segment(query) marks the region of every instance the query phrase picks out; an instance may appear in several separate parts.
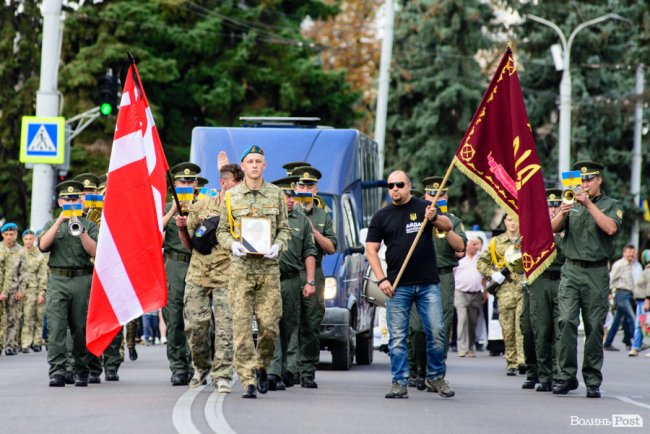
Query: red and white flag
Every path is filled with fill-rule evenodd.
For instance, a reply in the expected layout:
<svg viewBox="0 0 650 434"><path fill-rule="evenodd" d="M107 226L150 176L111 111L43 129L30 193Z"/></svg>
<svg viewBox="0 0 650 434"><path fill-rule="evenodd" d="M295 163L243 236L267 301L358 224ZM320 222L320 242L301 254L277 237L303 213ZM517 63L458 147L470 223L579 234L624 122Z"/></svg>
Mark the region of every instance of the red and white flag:
<svg viewBox="0 0 650 434"><path fill-rule="evenodd" d="M146 312L163 307L167 302L166 280L162 251L162 220L166 190L165 174L168 166L135 64L131 64L126 77L111 154L101 227L99 233L87 320L86 339L88 351L98 356L102 353L125 324Z"/></svg>

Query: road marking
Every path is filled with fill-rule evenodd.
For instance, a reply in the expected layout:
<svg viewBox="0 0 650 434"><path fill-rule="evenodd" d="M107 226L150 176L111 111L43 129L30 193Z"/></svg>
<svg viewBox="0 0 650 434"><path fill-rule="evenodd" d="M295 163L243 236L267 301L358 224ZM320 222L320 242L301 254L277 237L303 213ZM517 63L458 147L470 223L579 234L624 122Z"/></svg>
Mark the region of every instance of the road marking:
<svg viewBox="0 0 650 434"><path fill-rule="evenodd" d="M650 405L636 401L630 398L622 396L617 396L616 398L624 402L641 407L646 409L650 409Z"/></svg>
<svg viewBox="0 0 650 434"><path fill-rule="evenodd" d="M182 395L178 399L174 406L172 416L172 422L176 431L181 434L201 434L197 427L196 427L192 421L192 404L195 399L207 386L204 385L193 389L189 389Z"/></svg>
<svg viewBox="0 0 650 434"><path fill-rule="evenodd" d="M204 408L204 415L207 422L212 431L218 434L237 434L228 423L223 412L223 406L227 393L218 393L215 389L209 397ZM238 379L238 377L235 373L230 385L234 386Z"/></svg>

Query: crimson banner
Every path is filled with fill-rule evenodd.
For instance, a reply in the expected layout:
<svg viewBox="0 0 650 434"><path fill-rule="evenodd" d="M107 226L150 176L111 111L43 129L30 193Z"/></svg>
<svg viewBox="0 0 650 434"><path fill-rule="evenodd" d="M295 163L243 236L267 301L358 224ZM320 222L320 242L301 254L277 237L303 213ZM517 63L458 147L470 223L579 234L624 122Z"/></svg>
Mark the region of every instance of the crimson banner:
<svg viewBox="0 0 650 434"><path fill-rule="evenodd" d="M508 47L456 153L455 163L459 170L484 189L510 216L519 221L523 264L527 282L532 283L555 258L555 245L549 216L541 167L535 146L512 53Z"/></svg>

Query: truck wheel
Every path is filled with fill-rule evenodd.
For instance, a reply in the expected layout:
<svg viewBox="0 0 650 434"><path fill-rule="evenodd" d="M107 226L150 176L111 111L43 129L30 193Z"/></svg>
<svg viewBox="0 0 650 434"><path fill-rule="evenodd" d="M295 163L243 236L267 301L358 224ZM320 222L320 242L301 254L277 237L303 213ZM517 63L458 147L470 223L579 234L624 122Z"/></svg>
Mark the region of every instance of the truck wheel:
<svg viewBox="0 0 650 434"><path fill-rule="evenodd" d="M348 340L344 342L336 342L332 347L332 363L335 370L351 370L353 356L351 342Z"/></svg>
<svg viewBox="0 0 650 434"><path fill-rule="evenodd" d="M373 360L373 355L374 351L373 346L373 340L372 335L366 333L357 336L356 344L356 360L358 365L368 365L372 364Z"/></svg>

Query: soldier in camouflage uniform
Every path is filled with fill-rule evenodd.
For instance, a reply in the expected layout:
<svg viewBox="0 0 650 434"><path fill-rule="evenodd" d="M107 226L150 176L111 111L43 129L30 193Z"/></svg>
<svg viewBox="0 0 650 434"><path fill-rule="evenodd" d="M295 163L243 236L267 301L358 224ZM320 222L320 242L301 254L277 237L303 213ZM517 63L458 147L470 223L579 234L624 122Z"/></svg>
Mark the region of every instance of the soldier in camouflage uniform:
<svg viewBox="0 0 650 434"><path fill-rule="evenodd" d="M287 357L288 347L292 334L299 329L301 312L301 299L315 297L316 283L314 278L316 249L311 226L307 218L295 207L294 188L298 177L288 177L272 182L283 190L285 195L288 213L288 220L291 231L291 238L286 249L282 253L280 260L280 275L282 306L282 315L279 325L279 335L272 362L268 368L270 390L285 390L283 379L287 372Z"/></svg>
<svg viewBox="0 0 650 434"><path fill-rule="evenodd" d="M287 211L283 191L278 187L264 181L263 174L266 164L262 149L257 146L251 146L244 151L240 164L245 174L244 182L233 188L226 195L219 214L224 217L220 220L217 234L218 244L232 251L229 286L229 304L233 317L234 363L245 391L243 398L256 398L255 378L257 374L257 388L262 395L268 391L268 379L266 369L272 359L278 332L278 322L282 313L280 290L279 254L286 247L291 235L288 223ZM265 255L248 255L240 233L242 217L256 217L265 218L270 221L272 246ZM257 352L254 345L251 328L254 313L259 327Z"/></svg>
<svg viewBox="0 0 650 434"><path fill-rule="evenodd" d="M599 388L602 382L603 344L603 326L608 308L609 284L608 262L614 255L613 237L620 229L623 218L622 204L601 191L603 165L592 161L583 161L574 163L574 170L580 170L582 180L580 192L575 196L575 204L562 203L559 211L552 221L553 230L557 233L565 230L561 245L567 261L562 268L561 283L558 291L559 317L559 331L560 335L557 352L559 373L557 382L553 389L553 394L565 394L578 387L577 372L577 333L580 312L584 321L585 339L582 373L587 390L586 398L600 398L601 394Z"/></svg>
<svg viewBox="0 0 650 434"><path fill-rule="evenodd" d="M0 300L4 305L4 312L2 322L3 337L6 355L16 355L20 350L19 331L25 287L26 268L24 258L24 248L16 242L17 238L17 225L14 223L6 223L2 228L2 236L3 240L1 249L4 249L3 259L0 263L1 273L4 277L0 289Z"/></svg>
<svg viewBox="0 0 650 434"><path fill-rule="evenodd" d="M228 288L230 257L229 252L216 243L210 253L205 255L193 249L186 279L184 302L184 310L185 330L192 355L194 374L189 384L192 389L204 383L205 378L209 373L212 383L219 393L229 393L231 389L233 352L232 317L228 303ZM206 229L200 224L206 219L218 216L224 193L242 181L244 174L236 164L227 164L220 169L221 191L219 195L202 199L193 204L187 217L177 216L176 223L179 228L187 227L187 231L179 230L181 240L186 248L192 250L192 237L199 236L201 228ZM214 356L211 355L210 334L211 312L214 318Z"/></svg>
<svg viewBox="0 0 650 434"><path fill-rule="evenodd" d="M557 256L553 262L529 287L530 295L530 322L533 330L536 359L536 368L538 384L535 391L548 392L552 390L552 382L557 375L556 344L559 334L558 318L559 320L558 291L560 280L561 268L565 260L564 255L559 245L561 241L560 235L556 233L555 238ZM561 189L546 189L549 212L551 219L559 209L561 202Z"/></svg>
<svg viewBox="0 0 650 434"><path fill-rule="evenodd" d="M47 259L34 245L35 237L34 232L30 229L26 229L22 234L26 270L25 277L25 296L23 300L23 324L21 332L21 345L23 353L28 353L30 348L36 352L41 351L42 339L42 328L48 272L47 271Z"/></svg>
<svg viewBox="0 0 650 434"><path fill-rule="evenodd" d="M81 235L75 236L69 232L68 219L62 212L59 217L47 223L39 236L37 245L42 252L50 252L48 263L50 270L48 281L46 307L49 340L48 355L50 387L63 387L65 383L64 376L66 368L67 352L65 342L66 330L70 329L73 338L74 380L75 386L87 387L89 370L88 363L89 355L85 343L86 322L93 268L91 259L96 253L97 226L83 217L78 217L78 221L82 228ZM80 204L83 184L77 181L71 180L57 184L56 190L59 196L59 206L65 204Z"/></svg>
<svg viewBox="0 0 650 434"><path fill-rule="evenodd" d="M454 306L455 284L453 270L458 264L458 258L457 254L465 251L467 240L462 221L452 213L448 213L446 209L441 209L451 221L453 229L445 234L435 230L435 243L438 272L440 283L440 295L443 312L446 339L445 344L445 361L449 348L449 339L454 313ZM427 362L426 355L426 339L415 305L411 308L408 349L409 359L409 386L424 390L425 384ZM444 177L432 176L425 178L422 182L425 192L424 199L433 202ZM448 188L452 183L448 180L438 199L448 201Z"/></svg>
<svg viewBox="0 0 650 434"><path fill-rule="evenodd" d="M317 251L315 275L316 283L316 297L302 298L301 311L299 348L300 360L300 378L301 386L307 388L316 388L315 373L319 362L320 350L319 335L321 325L325 311L324 299L325 277L322 266L324 254L334 254L338 243L332 218L329 212L316 205L316 201L301 201L304 214L309 220ZM294 172L299 178L296 188L296 192L303 193L312 193L315 199L318 192L318 181L322 175L317 169L309 167L297 167Z"/></svg>
<svg viewBox="0 0 650 434"><path fill-rule="evenodd" d="M173 217L177 214L176 201L166 203L165 210L166 214L163 218L163 226L165 230L164 246L165 260L165 266L168 284L168 303L163 309L163 317L167 327L167 355L172 373L171 382L173 386L187 385L190 378L191 365L190 354L185 333L183 314L183 304L185 285L185 280L191 256L190 252L182 243L179 237L179 230ZM170 170L175 179L175 186L196 188L198 174L201 169L195 164L187 162L175 166ZM190 205L181 203L182 208ZM182 215L188 210L181 210Z"/></svg>
<svg viewBox="0 0 650 434"><path fill-rule="evenodd" d="M519 224L507 214L504 220L506 232L491 239L489 246L482 254L478 261L477 269L485 276L495 282L500 284L496 295L498 302L499 320L502 330L505 347L505 356L507 364L506 375L516 376L518 371L523 374L525 370L523 348L523 336L521 332L520 319L523 306L522 297L522 275L512 272L506 277L503 270L506 265L505 253L507 249L520 243Z"/></svg>

